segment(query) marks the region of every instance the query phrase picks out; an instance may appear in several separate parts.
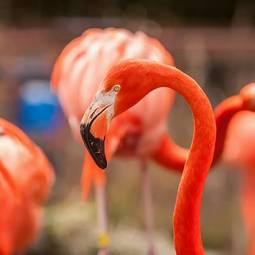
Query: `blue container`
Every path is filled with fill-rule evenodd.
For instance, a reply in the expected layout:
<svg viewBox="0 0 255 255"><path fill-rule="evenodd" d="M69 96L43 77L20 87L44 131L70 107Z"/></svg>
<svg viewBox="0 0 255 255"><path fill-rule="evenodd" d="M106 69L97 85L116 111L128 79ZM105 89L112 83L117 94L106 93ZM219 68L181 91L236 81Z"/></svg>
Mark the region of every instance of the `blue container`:
<svg viewBox="0 0 255 255"><path fill-rule="evenodd" d="M60 106L56 97L51 93L48 81L44 80L31 80L23 84L20 91L19 114L18 118L19 124L25 131L31 134L54 134L60 127L62 123L63 119L63 115Z"/></svg>

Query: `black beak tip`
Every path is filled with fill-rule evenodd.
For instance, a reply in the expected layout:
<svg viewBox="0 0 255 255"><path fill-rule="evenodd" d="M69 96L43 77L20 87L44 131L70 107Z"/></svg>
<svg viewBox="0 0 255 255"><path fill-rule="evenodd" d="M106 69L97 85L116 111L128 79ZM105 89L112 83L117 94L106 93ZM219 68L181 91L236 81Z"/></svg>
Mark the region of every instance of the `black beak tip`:
<svg viewBox="0 0 255 255"><path fill-rule="evenodd" d="M107 167L107 160L103 161L105 162L101 162L103 163L98 166L102 169L106 169Z"/></svg>
<svg viewBox="0 0 255 255"><path fill-rule="evenodd" d="M91 123L86 124L88 125L82 123L80 126L80 132L84 143L89 152L97 165L99 167L102 169L106 169L107 167L107 162L105 154L104 145L104 140L94 137L92 133L90 131L91 127Z"/></svg>

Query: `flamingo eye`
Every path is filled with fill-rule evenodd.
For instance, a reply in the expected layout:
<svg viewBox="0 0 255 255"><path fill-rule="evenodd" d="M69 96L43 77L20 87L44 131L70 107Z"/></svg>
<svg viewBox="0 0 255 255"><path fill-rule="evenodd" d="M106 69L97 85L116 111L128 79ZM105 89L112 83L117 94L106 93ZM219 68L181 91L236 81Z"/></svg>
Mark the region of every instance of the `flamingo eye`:
<svg viewBox="0 0 255 255"><path fill-rule="evenodd" d="M114 93L115 92L119 92L121 88L121 86L117 84L118 85L114 85L113 88Z"/></svg>

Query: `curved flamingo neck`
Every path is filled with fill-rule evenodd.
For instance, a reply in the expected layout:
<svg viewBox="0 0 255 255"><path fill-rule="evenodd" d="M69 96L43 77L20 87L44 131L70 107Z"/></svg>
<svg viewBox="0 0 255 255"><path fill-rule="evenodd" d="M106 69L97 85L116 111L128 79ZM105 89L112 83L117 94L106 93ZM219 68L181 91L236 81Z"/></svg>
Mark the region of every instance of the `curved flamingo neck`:
<svg viewBox="0 0 255 255"><path fill-rule="evenodd" d="M223 152L226 139L226 138L228 127L233 116L238 112L242 110L243 110L243 100L239 97L241 96L232 96L222 101L215 109L215 115L217 130L216 138L215 151L213 160L213 164L217 163L221 156Z"/></svg>
<svg viewBox="0 0 255 255"><path fill-rule="evenodd" d="M168 87L177 91L183 96L191 108L194 118L194 122L195 128L191 148L181 179L178 190L174 214L174 238L176 254L181 255L193 254L200 255L204 254L201 238L200 223L200 214L201 200L206 180L213 156L216 134L215 118L209 100L196 82L184 73L173 67L143 60L137 60L133 61L127 61L119 67L124 73L115 73L118 79L123 75L127 76L124 82L126 86L135 86L136 93L132 97L125 100L125 105L122 104L122 111L133 105L149 92L160 87Z"/></svg>

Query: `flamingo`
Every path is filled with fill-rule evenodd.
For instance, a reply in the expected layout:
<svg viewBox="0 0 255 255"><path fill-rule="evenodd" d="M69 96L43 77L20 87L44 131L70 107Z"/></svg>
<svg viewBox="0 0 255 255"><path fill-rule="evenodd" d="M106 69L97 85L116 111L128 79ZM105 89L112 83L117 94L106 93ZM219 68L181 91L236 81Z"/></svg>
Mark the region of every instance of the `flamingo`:
<svg viewBox="0 0 255 255"><path fill-rule="evenodd" d="M35 241L39 231L43 204L47 198L54 180L54 173L51 165L42 151L18 128L4 119L0 119L0 205L0 255L10 255L16 253L22 253Z"/></svg>
<svg viewBox="0 0 255 255"><path fill-rule="evenodd" d="M198 84L190 77L176 68L168 65L162 64L152 61L138 59L122 61L111 68L99 88L93 101L88 109L83 116L80 127L83 140L87 148L92 155L97 165L101 168L106 168L108 155L104 150L104 143L107 149L108 139L104 139L107 129L113 118L124 112L134 105L150 92L158 88L167 87L175 90L181 94L190 106L194 117L194 133L191 148L182 175L178 189L173 219L173 226L175 250L177 255L204 255L204 249L201 239L200 222L200 212L202 195L209 169L213 159L216 136L216 127L214 115L210 102Z"/></svg>
<svg viewBox="0 0 255 255"><path fill-rule="evenodd" d="M230 97L222 101L214 110L217 130L215 149L212 165L217 164L221 159L231 165L237 165L242 169L241 208L244 223L248 238L248 255L255 255L255 200L254 202L255 192L254 186L255 180L255 174L254 170L255 166L255 150L253 140L255 128L255 83L250 83L243 87L239 94ZM157 151L153 156L156 161L160 161L165 167L172 167L181 172L187 159L188 151L183 148L176 146L168 142L168 138L160 140L162 141L160 148L162 148L161 152Z"/></svg>
<svg viewBox="0 0 255 255"><path fill-rule="evenodd" d="M255 113L250 111L242 111L235 115L231 121L227 134L226 143L224 153L224 160L228 163L232 165L238 166L241 170L241 187L240 191L241 205L241 210L243 221L247 235L247 255L255 255L255 134L254 136L255 128ZM244 96L247 97L248 95L253 93L253 101L249 101L250 108L255 109L255 83L249 83L242 91Z"/></svg>
<svg viewBox="0 0 255 255"><path fill-rule="evenodd" d="M214 157L212 166L220 161L223 161L231 165L235 165L242 169L241 200L241 210L248 239L248 255L255 255L255 187L255 170L254 172L255 164L255 143L252 141L255 140L254 134L255 128L255 83L250 83L243 87L238 95L232 96L222 101L215 109L215 116L217 131ZM154 158L161 161L166 167L170 164L180 171L183 169L188 153L185 149L178 147L174 147L165 140L161 145L162 152L154 155ZM172 161L173 157L166 152L170 149L174 155L175 163Z"/></svg>
<svg viewBox="0 0 255 255"><path fill-rule="evenodd" d="M138 32L134 34L124 29L117 29L109 28L104 30L98 29L90 29L67 45L57 60L52 75L52 84L53 90L57 93L74 135L81 142L79 125L82 117L92 100L97 90L100 83L111 66L124 59L135 58L139 58L148 59L171 65L173 65L173 60L171 56L161 44L156 39L148 37L143 32ZM110 159L115 155L136 158L140 160L142 172L145 213L145 224L147 231L147 235L149 246L149 254L155 254L153 237L152 208L149 177L147 169L147 160L151 158L152 152L156 154L162 139L167 141L170 145L178 148L178 146L171 142L166 131L166 119L172 104L174 95L174 91L164 88L153 92L142 100L136 105L122 115L115 119L109 131L107 152ZM109 242L106 211L105 192L105 188L106 178L105 173L100 170L94 162L90 154L86 150L82 178L83 198L87 198L92 184L95 183L96 198L98 211L99 231L99 253L103 251L107 252Z"/></svg>

